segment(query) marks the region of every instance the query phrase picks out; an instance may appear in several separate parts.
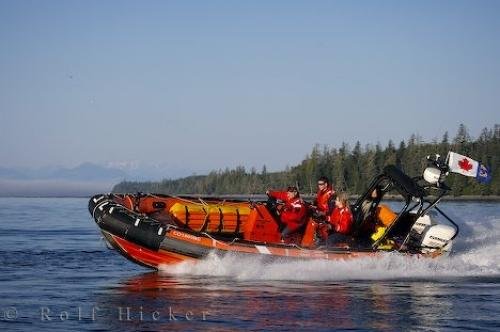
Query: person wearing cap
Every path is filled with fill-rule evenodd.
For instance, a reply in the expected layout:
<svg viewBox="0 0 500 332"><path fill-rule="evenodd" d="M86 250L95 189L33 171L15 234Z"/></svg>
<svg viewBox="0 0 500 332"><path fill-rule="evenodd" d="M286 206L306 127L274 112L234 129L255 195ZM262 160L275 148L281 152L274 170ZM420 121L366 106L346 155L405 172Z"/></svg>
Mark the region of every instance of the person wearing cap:
<svg viewBox="0 0 500 332"><path fill-rule="evenodd" d="M335 206L335 202L336 194L335 190L330 183L329 179L325 176L323 176L318 179L317 184L318 189L315 200L314 199L313 205L316 211L316 215L319 217L324 217L330 215L333 210Z"/></svg>
<svg viewBox="0 0 500 332"><path fill-rule="evenodd" d="M266 191L266 194L271 198L283 201L284 205L279 214L280 221L284 227L281 233L283 239L288 235L298 230L303 225L306 220L307 209L304 201L301 199L297 187L291 186L285 191Z"/></svg>

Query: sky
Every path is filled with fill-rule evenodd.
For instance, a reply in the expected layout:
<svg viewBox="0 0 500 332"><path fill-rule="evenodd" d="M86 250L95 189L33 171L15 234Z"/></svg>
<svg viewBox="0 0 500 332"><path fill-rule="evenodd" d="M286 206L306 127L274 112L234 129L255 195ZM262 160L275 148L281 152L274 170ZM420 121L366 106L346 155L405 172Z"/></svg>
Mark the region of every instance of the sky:
<svg viewBox="0 0 500 332"><path fill-rule="evenodd" d="M460 123L464 123L474 137L480 130L500 122L500 1L24 1L0 1L0 167L75 166L84 162L119 164L133 162L160 164L190 172L202 172L241 165L276 170L297 164L318 144L339 147L343 141L354 144L358 139L363 145L405 140L413 133L421 135L425 140L440 139L446 130L454 137Z"/></svg>

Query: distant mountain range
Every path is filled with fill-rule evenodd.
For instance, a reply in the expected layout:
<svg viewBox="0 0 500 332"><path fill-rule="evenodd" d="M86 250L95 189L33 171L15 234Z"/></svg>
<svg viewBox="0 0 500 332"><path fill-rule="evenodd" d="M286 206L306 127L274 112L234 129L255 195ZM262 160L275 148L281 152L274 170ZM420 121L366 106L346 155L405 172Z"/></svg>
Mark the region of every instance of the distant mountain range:
<svg viewBox="0 0 500 332"><path fill-rule="evenodd" d="M143 181L157 181L167 178L175 178L190 175L189 170L169 168L164 165L147 165L136 162L113 162L103 166L89 162L85 162L73 168L57 167L29 168L12 168L0 167L0 196L89 196L98 192L109 192L114 185L124 180Z"/></svg>

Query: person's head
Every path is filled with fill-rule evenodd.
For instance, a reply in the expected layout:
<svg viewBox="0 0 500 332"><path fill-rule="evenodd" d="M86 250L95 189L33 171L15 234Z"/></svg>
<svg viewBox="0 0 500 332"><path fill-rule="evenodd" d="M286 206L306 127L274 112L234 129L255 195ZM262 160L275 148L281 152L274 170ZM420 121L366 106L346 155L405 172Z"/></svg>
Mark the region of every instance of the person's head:
<svg viewBox="0 0 500 332"><path fill-rule="evenodd" d="M330 183L328 178L326 176L322 176L318 179L317 184L319 190L324 190L328 188Z"/></svg>
<svg viewBox="0 0 500 332"><path fill-rule="evenodd" d="M341 208L348 206L348 194L344 192L342 192L338 194L336 199L335 202L336 207Z"/></svg>
<svg viewBox="0 0 500 332"><path fill-rule="evenodd" d="M371 199L374 200L381 197L382 192L381 192L382 190L380 186L376 186L372 191L370 195Z"/></svg>
<svg viewBox="0 0 500 332"><path fill-rule="evenodd" d="M299 193L297 187L293 186L289 186L287 189L287 193L288 199L292 199L299 196Z"/></svg>

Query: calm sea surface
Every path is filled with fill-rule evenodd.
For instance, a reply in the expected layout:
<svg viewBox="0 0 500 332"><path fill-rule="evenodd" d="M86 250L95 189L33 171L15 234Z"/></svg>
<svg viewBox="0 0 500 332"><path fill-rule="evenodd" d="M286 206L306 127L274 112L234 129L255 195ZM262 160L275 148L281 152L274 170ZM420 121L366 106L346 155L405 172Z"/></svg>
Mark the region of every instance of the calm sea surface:
<svg viewBox="0 0 500 332"><path fill-rule="evenodd" d="M462 229L451 256L435 260L419 259L389 254L380 259L364 259L346 262L328 262L324 261L267 263L257 259L242 260L232 256L209 258L195 266L185 265L153 272L133 264L114 251L107 249L95 224L87 210L87 199L23 198L0 198L0 331L62 331L79 330L95 331L114 330L118 331L201 330L227 331L242 330L358 330L392 331L410 330L421 331L500 330L500 203L443 203L441 207L455 216Z"/></svg>

